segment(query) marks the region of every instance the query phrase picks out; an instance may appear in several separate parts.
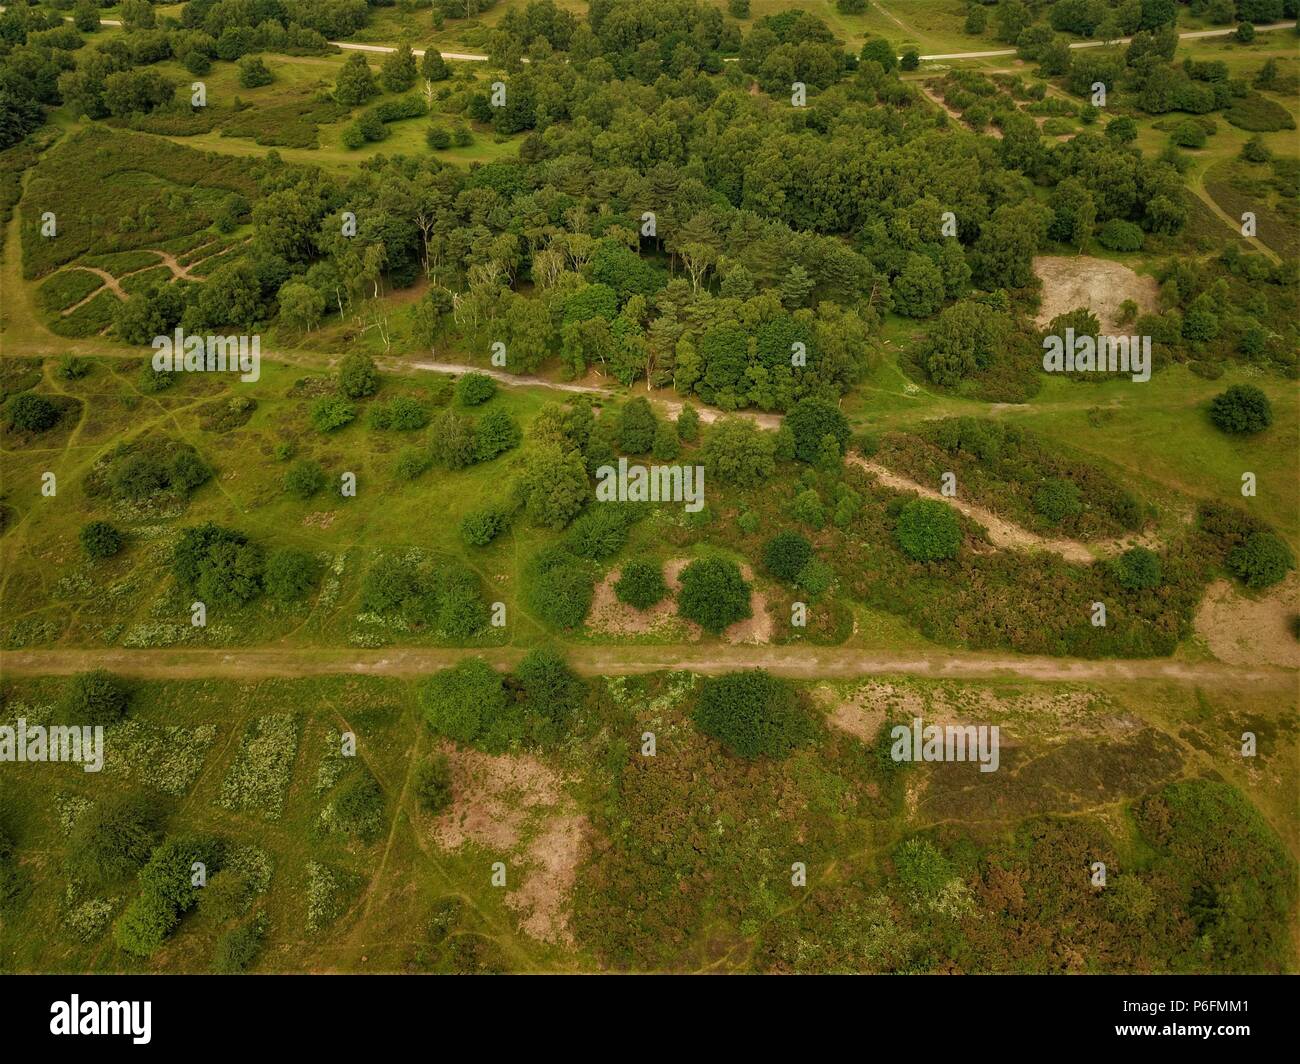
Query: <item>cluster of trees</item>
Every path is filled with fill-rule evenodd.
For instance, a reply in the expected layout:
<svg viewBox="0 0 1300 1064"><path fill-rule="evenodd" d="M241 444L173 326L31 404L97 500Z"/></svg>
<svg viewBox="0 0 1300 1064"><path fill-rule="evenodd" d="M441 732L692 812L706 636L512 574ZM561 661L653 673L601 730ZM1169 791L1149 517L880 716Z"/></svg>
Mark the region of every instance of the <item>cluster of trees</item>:
<svg viewBox="0 0 1300 1064"><path fill-rule="evenodd" d="M319 578L319 567L313 556L295 548L278 548L267 555L263 547L240 532L209 523L184 529L173 551L172 573L179 586L194 594L205 606L232 609L248 605L264 592L280 602L300 601L314 588Z"/></svg>
<svg viewBox="0 0 1300 1064"><path fill-rule="evenodd" d="M457 560L437 558L422 561L404 558L380 558L372 565L363 582L361 602L363 610L385 619L398 620L415 627L427 626L448 639L462 641L471 637L488 625L488 608L483 598L480 579L472 569Z"/></svg>

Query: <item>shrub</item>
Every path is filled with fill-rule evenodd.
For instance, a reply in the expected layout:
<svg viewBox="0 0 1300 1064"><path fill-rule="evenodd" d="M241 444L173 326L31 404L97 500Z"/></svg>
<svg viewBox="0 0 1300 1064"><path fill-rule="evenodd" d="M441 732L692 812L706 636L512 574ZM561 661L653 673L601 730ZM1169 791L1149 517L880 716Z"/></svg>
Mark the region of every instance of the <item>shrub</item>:
<svg viewBox="0 0 1300 1064"><path fill-rule="evenodd" d="M1062 478L1049 478L1044 480L1035 492L1034 499L1035 509L1051 523L1057 524L1069 517L1076 516L1082 512L1083 508L1080 490L1072 481Z"/></svg>
<svg viewBox="0 0 1300 1064"><path fill-rule="evenodd" d="M65 355L60 360L56 369L56 375L63 380L72 381L81 379L88 375L91 369L91 364L88 360L75 355Z"/></svg>
<svg viewBox="0 0 1300 1064"><path fill-rule="evenodd" d="M326 474L319 464L309 459L302 459L292 465L286 473L283 482L284 490L300 499L306 500L321 490L326 482Z"/></svg>
<svg viewBox="0 0 1300 1064"><path fill-rule="evenodd" d="M22 432L37 433L48 430L58 422L60 415L58 407L47 397L30 392L22 392L10 400L6 411L7 423L11 429Z"/></svg>
<svg viewBox="0 0 1300 1064"><path fill-rule="evenodd" d="M340 364L337 383L340 393L348 399L356 400L374 395L379 387L379 376L374 360L368 355L358 352L345 355Z"/></svg>
<svg viewBox="0 0 1300 1064"><path fill-rule="evenodd" d="M432 813L438 813L451 805L453 798L451 765L445 754L437 753L427 758L417 767L414 783L416 798L421 808Z"/></svg>
<svg viewBox="0 0 1300 1064"><path fill-rule="evenodd" d="M331 831L336 831L365 842L372 841L380 832L384 824L384 801L382 791L378 783L368 770L364 770L343 785L324 811L323 821Z"/></svg>
<svg viewBox="0 0 1300 1064"><path fill-rule="evenodd" d="M350 424L356 418L356 408L352 403L340 396L319 398L312 406L310 415L313 426L322 433L334 432Z"/></svg>
<svg viewBox="0 0 1300 1064"><path fill-rule="evenodd" d="M294 602L305 598L315 586L318 576L318 566L314 557L309 553L293 548L279 548L269 554L263 579L266 593L280 602Z"/></svg>
<svg viewBox="0 0 1300 1064"><path fill-rule="evenodd" d="M644 610L656 605L664 598L668 590L663 576L662 567L659 563L647 560L628 562L622 569L619 579L614 584L615 595L621 601L637 609Z"/></svg>
<svg viewBox="0 0 1300 1064"><path fill-rule="evenodd" d="M411 447L402 449L394 465L394 473L400 480L414 480L429 469L433 462L433 458L430 452L420 448Z"/></svg>
<svg viewBox="0 0 1300 1064"><path fill-rule="evenodd" d="M689 403L685 403L678 415L675 426L679 439L685 443L693 442L699 438L700 419L697 410Z"/></svg>
<svg viewBox="0 0 1300 1064"><path fill-rule="evenodd" d="M197 906L199 913L204 919L217 924L223 924L244 915L255 896L248 877L230 869L223 869L210 878L199 895Z"/></svg>
<svg viewBox="0 0 1300 1064"><path fill-rule="evenodd" d="M783 531L765 543L763 554L763 569L775 578L788 583L794 583L805 566L813 556L812 544L803 536L793 531Z"/></svg>
<svg viewBox="0 0 1300 1064"><path fill-rule="evenodd" d="M468 545L481 547L487 545L510 526L511 514L508 508L500 506L488 506L465 515L460 524L459 529L462 540Z"/></svg>
<svg viewBox="0 0 1300 1064"><path fill-rule="evenodd" d="M90 559L104 559L116 555L122 547L122 536L116 527L106 521L99 520L86 523L79 532L79 540L83 550Z"/></svg>
<svg viewBox="0 0 1300 1064"><path fill-rule="evenodd" d="M1143 246L1144 234L1139 226L1121 219L1111 219L1102 226L1098 234L1098 242L1106 249L1119 252L1132 252L1140 250Z"/></svg>
<svg viewBox="0 0 1300 1064"><path fill-rule="evenodd" d="M137 956L148 956L157 950L176 927L183 914L195 905L198 889L191 882L193 863L203 863L210 875L220 870L221 846L216 840L195 836L181 836L167 839L155 849L139 873L140 894L132 901L114 926L114 939L121 948Z"/></svg>
<svg viewBox="0 0 1300 1064"><path fill-rule="evenodd" d="M947 560L956 556L961 539L960 524L952 508L936 500L916 499L907 503L900 512L894 533L902 551L914 560L925 562Z"/></svg>
<svg viewBox="0 0 1300 1064"><path fill-rule="evenodd" d="M125 716L130 700L129 692L124 682L115 675L104 670L77 673L70 681L61 701L62 720L74 725L110 725L120 720Z"/></svg>
<svg viewBox="0 0 1300 1064"><path fill-rule="evenodd" d="M628 536L626 519L614 505L600 504L588 508L572 525L565 536L565 544L572 553L582 558L603 559L616 554L624 545Z"/></svg>
<svg viewBox="0 0 1300 1064"><path fill-rule="evenodd" d="M657 460L663 462L673 462L680 456L681 447L675 426L667 421L657 424L652 451L653 457Z"/></svg>
<svg viewBox="0 0 1300 1064"><path fill-rule="evenodd" d="M523 701L524 721L529 739L536 745L548 745L564 738L567 733L567 726L585 697L585 683L569 669L560 651L548 645L532 649L515 669L515 675Z"/></svg>
<svg viewBox="0 0 1300 1064"><path fill-rule="evenodd" d="M658 424L647 398L637 397L626 403L620 412L617 428L618 444L623 451L632 455L649 453L654 445Z"/></svg>
<svg viewBox="0 0 1300 1064"><path fill-rule="evenodd" d="M456 385L455 394L457 402L463 406L477 406L487 402L495 396L497 389L497 384L494 379L483 374L470 372L466 374L459 379Z"/></svg>
<svg viewBox="0 0 1300 1064"><path fill-rule="evenodd" d="M516 420L504 410L494 410L482 415L474 429L474 459L478 462L488 461L518 446L522 440L522 431Z"/></svg>
<svg viewBox="0 0 1300 1064"><path fill-rule="evenodd" d="M265 562L262 550L241 533L210 523L184 530L173 551L172 572L181 586L196 592L207 605L242 605L252 600L261 591L263 570Z"/></svg>
<svg viewBox="0 0 1300 1064"><path fill-rule="evenodd" d="M1171 132L1171 139L1174 144L1186 148L1198 149L1205 146L1207 138L1206 130L1202 124L1194 119L1187 119L1177 124Z"/></svg>
<svg viewBox="0 0 1300 1064"><path fill-rule="evenodd" d="M426 143L431 150L444 150L450 147L452 143L451 134L445 127L434 125L427 130L426 137Z"/></svg>
<svg viewBox="0 0 1300 1064"><path fill-rule="evenodd" d="M215 973L230 975L246 971L256 958L262 947L266 926L264 917L259 914L218 937L214 947L212 967Z"/></svg>
<svg viewBox="0 0 1300 1064"><path fill-rule="evenodd" d="M110 792L85 811L74 826L69 843L69 872L74 878L83 879L93 886L106 886L136 872L146 861L161 839L162 817L158 807L143 795Z"/></svg>
<svg viewBox="0 0 1300 1064"><path fill-rule="evenodd" d="M775 468L774 448L775 442L772 435L764 432L746 418L730 417L719 420L707 434L704 446L704 455L706 468L710 476L720 483L732 484L740 488L751 488L761 486L773 475Z"/></svg>
<svg viewBox="0 0 1300 1064"><path fill-rule="evenodd" d="M1148 590L1157 587L1161 581L1161 566L1159 557L1152 551L1143 547L1134 547L1124 552L1114 563L1115 576L1120 585L1127 590L1132 591Z"/></svg>
<svg viewBox="0 0 1300 1064"><path fill-rule="evenodd" d="M1214 425L1223 431L1232 434L1252 434L1267 428L1272 422L1271 404L1265 394L1258 388L1252 385L1234 385L1213 399L1209 407L1209 416Z"/></svg>
<svg viewBox="0 0 1300 1064"><path fill-rule="evenodd" d="M525 571L525 586L528 605L543 621L557 628L575 628L582 624L590 608L594 592L595 575L590 563L576 557L561 547L556 546L541 552L531 560Z"/></svg>
<svg viewBox="0 0 1300 1064"><path fill-rule="evenodd" d="M271 84L273 80L273 76L262 58L256 55L249 55L240 59L238 66L238 79L241 88L253 88Z"/></svg>
<svg viewBox="0 0 1300 1064"><path fill-rule="evenodd" d="M475 744L492 753L502 752L513 743L523 738L523 718L519 708L509 700L501 677L482 658L467 658L454 667L436 674L426 682L422 695L427 720L436 732L459 742Z"/></svg>
<svg viewBox="0 0 1300 1064"><path fill-rule="evenodd" d="M1294 558L1287 544L1271 532L1254 532L1247 537L1244 542L1230 551L1226 559L1227 568L1250 589L1257 590L1271 586L1284 578L1287 572L1294 568Z"/></svg>
<svg viewBox="0 0 1300 1064"><path fill-rule="evenodd" d="M783 424L788 425L794 437L794 454L796 459L814 465L822 454L824 437L830 434L838 445L840 455L844 454L851 438L851 433L847 420L837 406L827 401L816 399L803 399L796 403L785 417Z"/></svg>
<svg viewBox="0 0 1300 1064"><path fill-rule="evenodd" d="M718 740L732 753L745 758L766 757L783 758L799 747L812 743L816 736L816 726L793 685L762 670L750 670L704 679L693 715L694 722L700 731Z"/></svg>
<svg viewBox="0 0 1300 1064"><path fill-rule="evenodd" d="M680 578L681 586L677 600L680 615L701 625L705 630L717 634L732 624L752 616L750 601L751 586L745 582L738 566L733 562L719 558L693 560L683 571Z"/></svg>

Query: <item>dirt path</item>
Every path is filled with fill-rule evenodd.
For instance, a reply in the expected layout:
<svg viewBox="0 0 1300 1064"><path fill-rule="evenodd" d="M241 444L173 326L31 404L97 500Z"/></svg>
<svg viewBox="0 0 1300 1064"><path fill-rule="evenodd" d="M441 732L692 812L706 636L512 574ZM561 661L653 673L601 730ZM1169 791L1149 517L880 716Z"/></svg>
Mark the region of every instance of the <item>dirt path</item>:
<svg viewBox="0 0 1300 1064"><path fill-rule="evenodd" d="M921 55L920 59L924 61L957 60L987 58L1016 55L1017 51L1013 48L956 53ZM1235 34L1236 26L1225 29L1190 31L1178 34L1180 40L1220 37ZM1124 37L1111 41L1099 40L1072 42L1068 45L1073 50L1084 49L1131 43L1132 37ZM1297 23L1293 20L1255 26L1256 33L1295 27Z"/></svg>
<svg viewBox="0 0 1300 1064"><path fill-rule="evenodd" d="M911 675L935 679L1017 679L1051 682L1152 682L1215 686L1249 686L1297 690L1298 671L1280 667L1178 662L1165 659L1083 660L1006 653L930 652L910 653L837 647L716 645L570 646L564 651L571 667L585 675L630 675L683 668L706 675L759 666L780 675L805 679L853 678L870 675ZM101 668L132 676L163 679L304 677L337 674L419 677L452 665L467 656L481 656L500 669L514 668L526 651L522 648L439 648L161 649L137 650L116 648L0 651L0 675L61 675Z"/></svg>
<svg viewBox="0 0 1300 1064"><path fill-rule="evenodd" d="M1006 549L1054 552L1071 562L1089 563L1094 560L1094 553L1084 544L1076 540L1048 538L1028 530L980 506L955 498L945 497L938 492L857 455L850 455L849 461L875 476L888 487L902 491L912 491L924 497L951 505L964 515L985 526L994 545Z"/></svg>
<svg viewBox="0 0 1300 1064"><path fill-rule="evenodd" d="M964 124L961 112L947 104L943 98L929 88L926 82L916 82L918 87L926 98L941 109L953 120L969 131L970 127ZM990 124L983 130L977 131L1002 140L1005 135L1001 129Z"/></svg>

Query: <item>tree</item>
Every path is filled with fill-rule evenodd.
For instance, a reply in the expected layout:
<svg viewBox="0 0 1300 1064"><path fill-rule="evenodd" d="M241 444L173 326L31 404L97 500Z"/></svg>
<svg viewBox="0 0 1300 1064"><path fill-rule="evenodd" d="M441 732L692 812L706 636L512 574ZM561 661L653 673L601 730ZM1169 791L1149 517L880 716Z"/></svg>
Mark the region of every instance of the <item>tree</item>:
<svg viewBox="0 0 1300 1064"><path fill-rule="evenodd" d="M60 705L62 720L70 724L80 726L111 725L121 720L126 714L130 700L130 693L124 682L113 674L103 669L75 674L65 690Z"/></svg>
<svg viewBox="0 0 1300 1064"><path fill-rule="evenodd" d="M429 47L422 56L420 70L421 77L427 82L431 83L446 80L451 77L451 72L440 53L436 47Z"/></svg>
<svg viewBox="0 0 1300 1064"><path fill-rule="evenodd" d="M1149 590L1159 586L1161 579L1161 568L1159 556L1149 549L1142 547L1133 547L1123 553L1114 563L1114 569L1117 582L1125 589L1131 591Z"/></svg>
<svg viewBox="0 0 1300 1064"><path fill-rule="evenodd" d="M474 435L474 461L479 462L488 461L518 446L522 439L522 431L519 425L511 415L503 410L493 410L484 415L475 426Z"/></svg>
<svg viewBox="0 0 1300 1064"><path fill-rule="evenodd" d="M261 57L256 55L250 55L242 58L238 65L238 75L239 83L242 88L253 88L271 84L273 80L273 75Z"/></svg>
<svg viewBox="0 0 1300 1064"><path fill-rule="evenodd" d="M667 587L663 577L662 567L659 563L647 560L630 561L623 566L619 578L614 585L615 595L619 600L640 610L648 609L662 600L667 593Z"/></svg>
<svg viewBox="0 0 1300 1064"><path fill-rule="evenodd" d="M593 564L576 557L560 545L542 551L532 559L525 568L524 579L526 600L531 610L545 622L555 628L572 629L581 625L591 606L595 581Z"/></svg>
<svg viewBox="0 0 1300 1064"><path fill-rule="evenodd" d="M373 357L360 352L354 352L345 356L340 363L338 378L338 389L345 398L356 400L374 395L379 387L379 376Z"/></svg>
<svg viewBox="0 0 1300 1064"><path fill-rule="evenodd" d="M1276 584L1295 566L1294 558L1288 545L1272 532L1254 532L1230 552L1226 560L1227 568L1252 590L1259 590Z"/></svg>
<svg viewBox="0 0 1300 1064"><path fill-rule="evenodd" d="M515 669L515 677L522 697L525 727L528 740L535 745L549 745L565 738L569 724L585 698L587 686L568 666L560 652L553 646L546 645L531 649Z"/></svg>
<svg viewBox="0 0 1300 1064"><path fill-rule="evenodd" d="M10 428L20 432L39 433L47 430L55 425L60 417L59 408L45 396L30 392L23 392L11 398L6 409L7 420Z"/></svg>
<svg viewBox="0 0 1300 1064"><path fill-rule="evenodd" d="M697 410L689 403L685 403L677 417L676 426L677 435L682 442L686 443L693 442L698 439L700 420Z"/></svg>
<svg viewBox="0 0 1300 1064"><path fill-rule="evenodd" d="M463 406L477 406L487 402L495 396L497 389L497 382L485 374L471 372L466 374L459 379L456 385L455 393L458 403Z"/></svg>
<svg viewBox="0 0 1300 1064"><path fill-rule="evenodd" d="M704 679L693 714L693 720L700 731L720 741L731 753L744 758L768 757L784 758L799 747L811 744L816 738L817 728L797 689L787 681L773 676L763 670L747 670Z"/></svg>
<svg viewBox="0 0 1300 1064"><path fill-rule="evenodd" d="M916 561L926 562L947 560L956 556L962 538L959 523L953 508L936 500L916 499L907 503L900 511L895 530L896 539L903 552Z"/></svg>
<svg viewBox="0 0 1300 1064"><path fill-rule="evenodd" d="M920 56L918 51L914 48L908 48L902 55L900 62L900 66L903 71L916 71L920 65Z"/></svg>
<svg viewBox="0 0 1300 1064"><path fill-rule="evenodd" d="M107 521L97 520L88 523L82 527L79 533L79 541L84 551L89 558L96 560L104 559L116 555L122 547L122 536L118 529Z"/></svg>
<svg viewBox="0 0 1300 1064"><path fill-rule="evenodd" d="M675 461L680 455L680 441L674 424L668 421L657 424L652 452L654 458L660 461L667 462Z"/></svg>
<svg viewBox="0 0 1300 1064"><path fill-rule="evenodd" d="M271 552L267 560L263 583L268 595L280 602L294 602L305 598L315 586L318 576L318 564L312 555L304 551L292 548L280 548Z"/></svg>
<svg viewBox="0 0 1300 1064"><path fill-rule="evenodd" d="M1234 385L1213 399L1209 407L1209 416L1214 425L1222 431L1232 434L1253 434L1270 426L1272 422L1271 405L1266 395L1258 388L1252 385Z"/></svg>
<svg viewBox="0 0 1300 1064"><path fill-rule="evenodd" d="M519 483L519 490L530 520L536 525L561 531L581 511L591 493L586 467L580 453L575 450L565 451L555 443L541 443L529 456Z"/></svg>
<svg viewBox="0 0 1300 1064"><path fill-rule="evenodd" d="M808 398L799 401L791 407L783 422L790 427L794 441L794 455L796 459L814 465L821 455L824 437L830 434L838 444L841 456L846 451L851 435L847 419L835 404L820 399Z"/></svg>
<svg viewBox="0 0 1300 1064"><path fill-rule="evenodd" d="M185 529L173 551L172 569L174 577L181 586L198 594L200 600L210 606L238 606L246 604L261 592L264 558L261 548L239 532L208 523L201 526Z"/></svg>
<svg viewBox="0 0 1300 1064"><path fill-rule="evenodd" d="M99 5L97 0L77 0L73 10L73 26L79 33L90 33L99 31Z"/></svg>
<svg viewBox="0 0 1300 1064"><path fill-rule="evenodd" d="M338 103L351 107L363 104L379 92L372 73L363 54L355 51L347 59L336 81L334 95Z"/></svg>
<svg viewBox="0 0 1300 1064"><path fill-rule="evenodd" d="M750 601L751 586L745 582L738 566L729 560L718 558L693 560L683 571L680 577L681 586L677 596L678 611L681 616L697 623L707 631L718 634L732 624L752 616Z"/></svg>
<svg viewBox="0 0 1300 1064"><path fill-rule="evenodd" d="M502 678L482 657L464 658L454 667L436 673L425 682L421 692L421 699L427 721L436 733L462 743L473 743L497 720L506 714L507 697Z"/></svg>
<svg viewBox="0 0 1300 1064"><path fill-rule="evenodd" d="M620 412L617 431L619 447L625 452L632 455L644 454L650 451L654 444L658 423L647 399L643 397L636 397L625 404Z"/></svg>
<svg viewBox="0 0 1300 1064"><path fill-rule="evenodd" d="M624 546L628 534L627 521L616 505L604 504L591 507L574 521L565 537L565 544L572 553L583 558L601 559L613 556Z"/></svg>
<svg viewBox="0 0 1300 1064"><path fill-rule="evenodd" d="M136 872L147 860L161 838L162 817L157 806L141 794L110 792L85 811L74 825L69 842L69 869L73 876L96 886L110 885Z"/></svg>
<svg viewBox="0 0 1300 1064"><path fill-rule="evenodd" d="M288 326L304 331L310 331L320 323L325 309L325 300L319 291L313 287L300 281L289 281L282 286L278 294L281 320Z"/></svg>
<svg viewBox="0 0 1300 1064"><path fill-rule="evenodd" d="M409 44L403 41L395 51L388 55L381 67L380 80L385 90L392 93L405 92L413 86L417 79L417 66L413 52Z"/></svg>
<svg viewBox="0 0 1300 1064"><path fill-rule="evenodd" d="M793 584L813 556L813 546L804 536L792 531L783 531L768 541L763 548L763 569L776 579Z"/></svg>
<svg viewBox="0 0 1300 1064"><path fill-rule="evenodd" d="M304 500L308 499L322 489L326 482L326 474L322 467L314 461L307 459L301 459L293 464L286 473L283 482L284 489L290 494Z"/></svg>
<svg viewBox="0 0 1300 1064"><path fill-rule="evenodd" d="M775 471L774 439L745 418L734 417L722 419L715 423L707 434L703 450L708 474L721 482L744 488L756 487L766 482Z"/></svg>

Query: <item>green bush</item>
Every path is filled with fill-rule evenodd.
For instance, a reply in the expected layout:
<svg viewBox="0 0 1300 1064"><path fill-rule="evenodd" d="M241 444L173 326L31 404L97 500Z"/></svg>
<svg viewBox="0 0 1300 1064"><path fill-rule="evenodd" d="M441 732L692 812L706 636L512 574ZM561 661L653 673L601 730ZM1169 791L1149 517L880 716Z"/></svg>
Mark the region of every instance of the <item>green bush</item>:
<svg viewBox="0 0 1300 1064"><path fill-rule="evenodd" d="M247 971L261 950L265 936L266 924L263 916L258 914L245 922L219 936L214 947L212 967L217 974L231 975Z"/></svg>
<svg viewBox="0 0 1300 1064"><path fill-rule="evenodd" d="M1075 482L1062 478L1048 478L1041 483L1034 495L1034 504L1036 511L1053 524L1058 524L1067 518L1079 515L1083 510L1081 493Z"/></svg>
<svg viewBox="0 0 1300 1064"><path fill-rule="evenodd" d="M495 396L497 389L497 384L494 379L483 374L470 372L466 374L459 379L456 385L455 394L457 402L463 406L477 406L487 402Z"/></svg>
<svg viewBox="0 0 1300 1064"><path fill-rule="evenodd" d="M451 805L453 798L452 775L449 761L445 754L436 753L423 760L417 768L414 782L415 796L421 808L432 813L439 813Z"/></svg>
<svg viewBox="0 0 1300 1064"><path fill-rule="evenodd" d="M173 551L172 572L180 586L197 593L200 599L209 606L238 606L246 604L261 592L265 559L261 548L239 532L208 523L202 526L185 529Z"/></svg>
<svg viewBox="0 0 1300 1064"><path fill-rule="evenodd" d="M488 461L507 451L517 447L522 440L522 431L516 420L504 410L493 410L483 415L474 427L474 461L479 462Z"/></svg>
<svg viewBox="0 0 1300 1064"><path fill-rule="evenodd" d="M72 877L98 887L108 886L136 872L146 862L162 836L162 815L157 803L140 794L110 792L84 812L73 827L69 842L68 870Z"/></svg>
<svg viewBox="0 0 1300 1064"><path fill-rule="evenodd" d="M1263 589L1279 582L1294 566L1294 558L1290 549L1285 542L1271 532L1256 532L1251 534L1239 545L1229 552L1226 562L1228 569L1252 590Z"/></svg>
<svg viewBox="0 0 1300 1064"><path fill-rule="evenodd" d="M799 747L811 744L817 736L816 725L793 685L762 670L752 670L730 673L703 681L693 715L694 722L700 731L720 741L732 753L745 758L766 757L783 758Z"/></svg>
<svg viewBox="0 0 1300 1064"><path fill-rule="evenodd" d="M845 453L851 438L851 432L846 418L835 404L817 399L803 399L793 405L782 423L790 428L794 438L794 454L796 459L811 464L817 463L822 454L824 437L831 435L837 444L841 455Z"/></svg>
<svg viewBox="0 0 1300 1064"><path fill-rule="evenodd" d="M491 753L500 753L524 736L522 712L508 697L501 677L483 658L465 658L454 667L437 673L426 681L421 694L426 718L435 732L459 742L479 746Z"/></svg>
<svg viewBox="0 0 1300 1064"><path fill-rule="evenodd" d="M271 552L267 559L263 582L267 594L278 601L288 603L302 600L314 589L319 575L319 566L312 554L293 548L280 548Z"/></svg>
<svg viewBox="0 0 1300 1064"><path fill-rule="evenodd" d="M764 570L776 579L789 583L794 583L805 566L813 556L812 544L804 537L793 531L784 531L769 540L764 546L762 563Z"/></svg>
<svg viewBox="0 0 1300 1064"><path fill-rule="evenodd" d="M542 551L529 562L524 575L526 597L529 608L545 622L556 628L575 628L581 625L589 610L594 594L595 574L592 564L575 556L559 545Z"/></svg>
<svg viewBox="0 0 1300 1064"><path fill-rule="evenodd" d="M637 397L627 402L619 413L617 428L618 447L626 453L632 455L639 455L649 453L654 445L658 427L658 422L648 401L643 397Z"/></svg>
<svg viewBox="0 0 1300 1064"><path fill-rule="evenodd" d="M82 527L79 533L79 540L83 550L89 558L98 560L114 556L120 551L122 544L122 537L118 529L108 522L97 520L88 523Z"/></svg>
<svg viewBox="0 0 1300 1064"><path fill-rule="evenodd" d="M621 601L639 610L648 609L660 602L665 596L668 590L663 575L662 566L657 562L647 560L629 561L623 566L619 578L614 585L615 596Z"/></svg>
<svg viewBox="0 0 1300 1064"><path fill-rule="evenodd" d="M914 560L925 562L948 560L956 556L961 540L960 524L952 508L936 500L916 499L907 503L900 512L894 533L902 551Z"/></svg>
<svg viewBox="0 0 1300 1064"><path fill-rule="evenodd" d="M733 562L719 558L693 560L683 571L680 578L681 587L677 597L678 611L680 615L701 625L705 630L717 634L732 624L752 616L750 601L751 587L744 580L739 567Z"/></svg>
<svg viewBox="0 0 1300 1064"><path fill-rule="evenodd" d="M15 431L37 433L50 429L59 421L60 412L57 406L45 396L30 392L23 392L10 399L7 406L6 415L8 426Z"/></svg>
<svg viewBox="0 0 1300 1064"><path fill-rule="evenodd" d="M130 702L130 693L124 681L104 669L74 674L65 690L60 705L62 720L73 725L110 725L119 721L125 716Z"/></svg>
<svg viewBox="0 0 1300 1064"><path fill-rule="evenodd" d="M1139 226L1121 219L1111 219L1102 225L1097 238L1099 243L1106 249L1119 252L1132 252L1141 250L1144 240L1144 234Z"/></svg>
<svg viewBox="0 0 1300 1064"><path fill-rule="evenodd" d="M414 480L428 470L433 465L433 458L430 452L421 448L411 447L402 449L394 465L394 473L400 480Z"/></svg>
<svg viewBox="0 0 1300 1064"><path fill-rule="evenodd" d="M290 494L300 499L306 500L320 491L326 483L326 474L319 464L309 459L302 459L292 465L287 471L283 480L284 489Z"/></svg>
<svg viewBox="0 0 1300 1064"><path fill-rule="evenodd" d="M249 878L231 869L223 869L211 877L199 895L197 906L199 914L206 920L216 924L224 924L241 916L247 911L255 896Z"/></svg>
<svg viewBox="0 0 1300 1064"><path fill-rule="evenodd" d="M574 554L582 558L601 559L610 557L618 553L626 542L628 534L627 521L615 504L596 504L591 506L573 522L564 537L565 546Z"/></svg>
<svg viewBox="0 0 1300 1064"><path fill-rule="evenodd" d="M1130 591L1139 591L1153 589L1160 584L1162 575L1159 556L1149 549L1142 547L1134 547L1124 552L1114 563L1115 576L1121 586Z"/></svg>
<svg viewBox="0 0 1300 1064"><path fill-rule="evenodd" d="M385 822L383 793L378 783L369 771L365 769L343 784L325 811L324 821L330 829L365 842L373 841L381 832Z"/></svg>
<svg viewBox="0 0 1300 1064"><path fill-rule="evenodd" d="M489 544L499 535L510 527L511 513L507 507L493 505L473 511L465 515L460 524L459 529L462 540L468 545L481 547Z"/></svg>
<svg viewBox="0 0 1300 1064"><path fill-rule="evenodd" d="M1232 434L1253 434L1270 426L1272 422L1271 405L1266 395L1258 388L1252 385L1234 385L1210 401L1209 414L1212 423L1222 431Z"/></svg>
<svg viewBox="0 0 1300 1064"><path fill-rule="evenodd" d="M574 718L584 699L586 691L584 682L570 670L561 653L552 646L541 646L530 651L515 669L515 678L522 701L527 736L534 745L546 747L567 737L569 722Z"/></svg>
<svg viewBox="0 0 1300 1064"><path fill-rule="evenodd" d="M325 433L337 431L351 423L356 418L356 408L351 402L340 396L319 398L311 407L310 416L312 423L316 430Z"/></svg>
<svg viewBox="0 0 1300 1064"><path fill-rule="evenodd" d="M374 395L379 387L379 375L373 358L363 353L355 352L345 356L340 363L337 384L340 394L348 399L357 400Z"/></svg>

